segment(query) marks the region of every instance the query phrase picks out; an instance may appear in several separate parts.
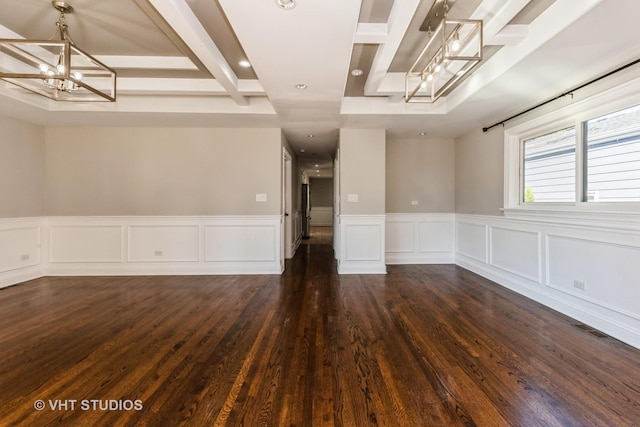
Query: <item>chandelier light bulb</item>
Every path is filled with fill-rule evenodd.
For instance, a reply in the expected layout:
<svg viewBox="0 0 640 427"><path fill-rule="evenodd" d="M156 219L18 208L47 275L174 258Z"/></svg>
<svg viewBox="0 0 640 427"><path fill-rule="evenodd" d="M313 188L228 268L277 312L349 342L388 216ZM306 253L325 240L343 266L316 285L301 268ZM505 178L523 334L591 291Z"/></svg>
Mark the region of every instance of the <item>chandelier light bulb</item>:
<svg viewBox="0 0 640 427"><path fill-rule="evenodd" d="M83 74L80 72L77 71L73 73L74 80L75 79L79 81L83 78Z"/></svg>
<svg viewBox="0 0 640 427"><path fill-rule="evenodd" d="M64 74L65 72L65 66L61 64L60 64L56 66L56 71L57 69L58 74Z"/></svg>
<svg viewBox="0 0 640 427"><path fill-rule="evenodd" d="M457 52L460 50L461 46L459 39L459 35L456 31L453 35L453 39L450 47L452 52Z"/></svg>

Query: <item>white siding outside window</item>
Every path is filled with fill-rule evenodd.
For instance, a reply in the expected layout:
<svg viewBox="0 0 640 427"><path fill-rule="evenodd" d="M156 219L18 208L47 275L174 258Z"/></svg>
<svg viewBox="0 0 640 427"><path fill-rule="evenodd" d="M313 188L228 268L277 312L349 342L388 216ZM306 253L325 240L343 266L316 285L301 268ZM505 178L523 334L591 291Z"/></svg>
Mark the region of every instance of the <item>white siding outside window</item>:
<svg viewBox="0 0 640 427"><path fill-rule="evenodd" d="M536 202L575 202L576 144L576 127L571 127L523 141L523 202L527 203Z"/></svg>
<svg viewBox="0 0 640 427"><path fill-rule="evenodd" d="M640 105L584 122L587 158L586 179L584 201L597 202L640 202Z"/></svg>

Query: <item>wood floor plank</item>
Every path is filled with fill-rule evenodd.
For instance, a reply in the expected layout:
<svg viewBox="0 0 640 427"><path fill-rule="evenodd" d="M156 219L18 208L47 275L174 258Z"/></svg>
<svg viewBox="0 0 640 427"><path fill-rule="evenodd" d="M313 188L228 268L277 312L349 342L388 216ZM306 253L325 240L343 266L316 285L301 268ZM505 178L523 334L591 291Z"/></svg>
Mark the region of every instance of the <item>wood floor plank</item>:
<svg viewBox="0 0 640 427"><path fill-rule="evenodd" d="M0 425L23 426L68 425L151 426L245 426L249 427L314 426L633 426L640 425L640 351L602 334L594 334L572 319L544 307L461 268L450 265L388 266L388 275L337 275L331 247L313 242L331 242L331 237L324 228L319 238L309 240L287 264L283 276L48 277L0 290ZM141 409L101 409L100 404L138 400ZM45 409L35 410L34 402L44 400ZM66 406L51 408L57 401L66 401ZM80 407L82 402L99 406L87 409Z"/></svg>

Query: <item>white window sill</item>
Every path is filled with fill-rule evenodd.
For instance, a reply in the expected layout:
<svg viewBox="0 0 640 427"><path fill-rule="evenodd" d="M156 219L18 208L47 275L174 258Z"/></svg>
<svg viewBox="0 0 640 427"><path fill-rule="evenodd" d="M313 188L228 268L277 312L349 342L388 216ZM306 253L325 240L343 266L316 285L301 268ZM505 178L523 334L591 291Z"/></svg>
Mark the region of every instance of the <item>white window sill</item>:
<svg viewBox="0 0 640 427"><path fill-rule="evenodd" d="M510 219L561 224L593 226L621 230L640 231L640 204L635 204L619 206L609 204L596 206L584 204L566 204L542 205L538 204L505 208L501 209L505 217Z"/></svg>

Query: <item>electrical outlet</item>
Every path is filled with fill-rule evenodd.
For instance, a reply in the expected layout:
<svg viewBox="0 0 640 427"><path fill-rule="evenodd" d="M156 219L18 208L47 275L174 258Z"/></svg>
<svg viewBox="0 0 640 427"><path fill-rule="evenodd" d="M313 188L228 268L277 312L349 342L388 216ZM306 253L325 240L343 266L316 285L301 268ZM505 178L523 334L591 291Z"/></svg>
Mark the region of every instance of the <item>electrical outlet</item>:
<svg viewBox="0 0 640 427"><path fill-rule="evenodd" d="M419 205L419 201L417 200L412 200L411 203L412 206L417 206Z"/></svg>
<svg viewBox="0 0 640 427"><path fill-rule="evenodd" d="M580 289L581 290L585 290L585 282L576 280L574 280L573 284L574 288Z"/></svg>
<svg viewBox="0 0 640 427"><path fill-rule="evenodd" d="M267 200L267 194L256 194L256 199L255 197L256 202L266 202Z"/></svg>
<svg viewBox="0 0 640 427"><path fill-rule="evenodd" d="M163 255L163 251L161 250L157 250L154 252L155 256L161 256Z"/></svg>
<svg viewBox="0 0 640 427"><path fill-rule="evenodd" d="M30 255L28 254L24 254L21 256L21 260L24 261L28 261L30 259Z"/></svg>
<svg viewBox="0 0 640 427"><path fill-rule="evenodd" d="M351 203L358 203L359 201L359 195L357 194L348 194L347 199L348 202Z"/></svg>

